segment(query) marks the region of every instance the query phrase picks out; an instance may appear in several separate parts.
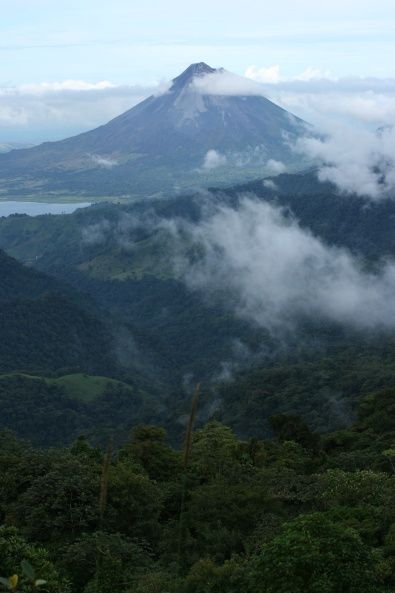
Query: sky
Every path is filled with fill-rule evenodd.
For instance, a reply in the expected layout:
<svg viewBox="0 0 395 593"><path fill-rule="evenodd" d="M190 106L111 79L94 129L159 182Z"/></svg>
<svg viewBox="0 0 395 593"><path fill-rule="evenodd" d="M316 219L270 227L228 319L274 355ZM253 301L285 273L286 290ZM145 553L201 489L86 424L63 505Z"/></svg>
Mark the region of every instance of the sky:
<svg viewBox="0 0 395 593"><path fill-rule="evenodd" d="M270 3L259 0L238 2L220 0L212 1L150 0L144 3L131 0L114 0L110 3L99 0L12 0L0 0L0 142L32 142L63 137L99 125L149 95L158 83L171 79L193 62L205 61L214 67L221 66L240 75L245 75L269 86L268 95L279 101L286 99L298 112L298 98L286 97L287 84L308 83L324 79L331 82L353 78L383 80L375 92L384 95L395 78L393 59L395 52L395 3L391 0L334 0L326 3L309 0L279 0Z"/></svg>

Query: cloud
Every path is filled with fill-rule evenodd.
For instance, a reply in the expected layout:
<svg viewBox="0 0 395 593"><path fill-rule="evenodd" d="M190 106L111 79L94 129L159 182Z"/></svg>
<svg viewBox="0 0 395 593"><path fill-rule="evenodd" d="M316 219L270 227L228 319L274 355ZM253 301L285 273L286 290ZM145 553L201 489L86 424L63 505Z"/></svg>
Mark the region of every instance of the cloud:
<svg viewBox="0 0 395 593"><path fill-rule="evenodd" d="M210 300L221 299L240 316L274 332L292 328L299 318L320 318L367 330L378 328L395 328L395 263L385 263L375 272L366 272L361 262L344 249L330 247L301 227L280 209L246 196L241 202L240 208L220 207L211 215L198 224L181 227L197 244L203 247L204 254L199 262L185 263L183 274L186 282L190 288L203 292Z"/></svg>
<svg viewBox="0 0 395 593"><path fill-rule="evenodd" d="M271 84L278 84L284 80L280 72L280 67L278 64L266 67L258 67L254 65L248 66L244 73L245 77L260 83ZM308 82L314 80L328 79L332 80L328 70L323 71L319 68L309 66L299 74L289 79L289 81L299 81Z"/></svg>
<svg viewBox="0 0 395 593"><path fill-rule="evenodd" d="M119 164L117 160L103 157L98 155L91 155L91 160L96 164L97 164L102 167L108 169L118 165Z"/></svg>
<svg viewBox="0 0 395 593"><path fill-rule="evenodd" d="M227 161L227 157L224 155L213 149L206 152L204 159L203 166L204 169L209 170L214 169L218 167L226 165Z"/></svg>
<svg viewBox="0 0 395 593"><path fill-rule="evenodd" d="M264 96L264 88L259 84L254 81L232 73L224 69L219 69L216 71L194 79L192 82L192 88L203 95L232 96Z"/></svg>
<svg viewBox="0 0 395 593"><path fill-rule="evenodd" d="M103 124L137 104L151 94L161 94L167 90L169 85L164 83L144 87L137 85L115 85L108 81L101 81L93 83L80 80L67 80L58 82L46 82L35 84L25 84L18 86L0 86L0 141L37 142L47 140L56 140L91 129Z"/></svg>
<svg viewBox="0 0 395 593"><path fill-rule="evenodd" d="M297 87L285 89L278 87L276 91L268 92L267 96L282 107L295 113L300 117L317 125L324 125L330 122L342 120L347 122L354 121L369 125L380 125L393 124L395 120L395 91L387 91L377 92L370 89L349 91L342 89L341 83L325 91L325 85L320 89L314 84L306 83L303 89Z"/></svg>
<svg viewBox="0 0 395 593"><path fill-rule="evenodd" d="M286 168L285 164L280 161L273 159L269 159L266 164L268 172L277 175L286 171Z"/></svg>
<svg viewBox="0 0 395 593"><path fill-rule="evenodd" d="M82 229L82 242L91 245L112 242L134 253L141 230L149 232L154 253L162 253L166 244L166 257L157 261L155 265L172 265L172 273L192 290L199 292L212 304L221 303L237 315L267 329L277 336L296 329L299 321L310 320L325 320L361 330L393 330L395 326L395 263L387 261L378 264L374 271L367 271L364 263L345 249L328 245L301 226L289 213L271 204L257 200L254 196L240 196L237 207L215 204L209 192L199 195L202 216L197 223L184 219L160 218L150 209L141 216L119 211L117 219L109 221L103 219Z"/></svg>
<svg viewBox="0 0 395 593"><path fill-rule="evenodd" d="M343 125L336 127L332 127L331 134L322 138L312 137L299 139L295 145L295 150L302 153L311 159L318 159L324 163L319 169L318 175L320 180L333 182L342 192L353 193L376 200L391 197L395 189L395 127L388 127L373 131L366 129Z"/></svg>
<svg viewBox="0 0 395 593"><path fill-rule="evenodd" d="M267 67L263 67L259 68L254 65L252 65L246 68L245 77L254 81L262 83L267 83L274 84L280 81L280 65L275 65Z"/></svg>
<svg viewBox="0 0 395 593"><path fill-rule="evenodd" d="M246 71L246 76L258 80L266 80L265 88L267 96L276 103L307 121L313 123L320 136L303 138L296 143L295 150L320 166L319 177L322 181L332 181L343 193L354 193L361 196L377 199L388 197L395 188L395 79L388 78L384 79L355 77L333 78L330 73L317 68L309 67L300 74L288 79L282 78L278 67L260 68L251 65ZM266 76L266 72L276 72L275 76Z"/></svg>
<svg viewBox="0 0 395 593"><path fill-rule="evenodd" d="M245 76L256 82L264 83L264 94L271 100L304 119L313 123L320 124L328 121L330 117L340 117L357 120L367 124L384 124L395 123L395 78L383 78L350 76L339 78L333 77L329 71L310 66L300 73L290 78L282 77L280 69L277 65L262 68L255 66L249 66L245 72Z"/></svg>
<svg viewBox="0 0 395 593"><path fill-rule="evenodd" d="M81 80L63 80L65 81L53 82L44 82L36 84L26 84L18 86L18 91L22 94L41 95L53 92L70 91L82 91L103 90L115 88L116 85L113 84L108 81L100 81L96 83L92 83Z"/></svg>
<svg viewBox="0 0 395 593"><path fill-rule="evenodd" d="M324 71L319 68L308 67L293 79L305 82L309 82L315 80L330 79L330 74L328 70Z"/></svg>
<svg viewBox="0 0 395 593"><path fill-rule="evenodd" d="M111 225L109 221L105 219L87 226L81 229L81 238L83 243L89 245L96 245L104 243L104 242L113 231Z"/></svg>
<svg viewBox="0 0 395 593"><path fill-rule="evenodd" d="M270 179L264 179L263 182L264 187L272 190L275 191L279 188L278 187L274 181Z"/></svg>

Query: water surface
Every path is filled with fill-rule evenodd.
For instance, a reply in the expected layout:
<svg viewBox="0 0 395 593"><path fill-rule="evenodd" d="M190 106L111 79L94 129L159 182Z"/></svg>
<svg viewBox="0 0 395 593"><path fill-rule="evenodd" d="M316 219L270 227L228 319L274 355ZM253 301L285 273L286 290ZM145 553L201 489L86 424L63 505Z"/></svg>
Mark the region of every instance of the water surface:
<svg viewBox="0 0 395 593"><path fill-rule="evenodd" d="M31 216L35 216L45 214L68 214L74 212L76 209L86 207L92 205L89 203L45 203L31 202L9 201L0 201L0 216L8 216L11 214L27 214Z"/></svg>

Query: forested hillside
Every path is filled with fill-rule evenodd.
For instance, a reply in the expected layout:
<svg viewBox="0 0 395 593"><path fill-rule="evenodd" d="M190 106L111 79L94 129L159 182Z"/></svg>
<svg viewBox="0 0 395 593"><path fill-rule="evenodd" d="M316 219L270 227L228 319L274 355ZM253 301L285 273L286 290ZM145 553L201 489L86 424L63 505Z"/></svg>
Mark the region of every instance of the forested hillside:
<svg viewBox="0 0 395 593"><path fill-rule="evenodd" d="M0 330L2 338L0 348L0 371L26 370L51 371L63 368L72 368L86 371L103 370L110 373L113 368L111 337L107 328L95 315L85 310L80 302L82 298L79 294L55 280L30 268L26 268L0 251L0 273L1 277L0 300Z"/></svg>
<svg viewBox="0 0 395 593"><path fill-rule="evenodd" d="M296 216L301 226L330 246L349 248L363 269L373 269L382 258L388 261L395 255L393 236L394 202L386 199L372 204L358 197L340 195L331 184L319 183L314 171L301 175L284 175L234 188L174 197L168 200L142 201L127 205L99 204L65 216L16 216L0 219L0 246L29 267L23 267L3 254L3 298L2 334L8 338L2 342L1 371L25 371L45 377L80 372L92 375L111 375L156 396L158 410L147 417L166 426L172 442L177 442L178 420L184 416L191 385L202 380L205 400L200 412L201 423L214 416L234 428L239 436L269 436L268 418L273 414L288 412L300 414L311 428L322 432L345 426L353 420L358 399L375 388L393 387L395 342L391 331L373 327L367 330L327 319L305 317L278 334L239 314L231 291L225 283L221 298L209 290L196 290L185 281L185 271L193 267L205 251L190 232L214 209L239 208L245 194L262 204L269 203L283 206L290 221ZM58 441L69 442L79 430L91 430L89 417L102 418L95 404L88 402L79 412L80 421ZM20 435L35 439L24 427L23 408L11 399L6 405L15 408L15 427ZM132 405L123 418L120 435L140 418ZM109 428L119 422L116 408L107 415ZM70 410L70 401L60 398L56 405L58 410ZM2 426L12 426L11 415ZM43 437L39 444L54 443Z"/></svg>
<svg viewBox="0 0 395 593"><path fill-rule="evenodd" d="M78 593L118 591L122 593L290 593L392 593L395 589L394 537L395 515L394 461L395 457L394 390L384 390L370 395L360 402L358 419L351 428L319 436L313 433L296 416L278 415L270 418L274 439L266 442L256 438L240 441L227 426L214 421L198 429L183 454L167 445L164 429L150 426L137 426L121 448L105 453L80 437L69 448L46 451L39 450L3 431L0 436L0 562L0 572L6 585L18 574L21 590L30 592L33 579L43 579L49 593Z"/></svg>

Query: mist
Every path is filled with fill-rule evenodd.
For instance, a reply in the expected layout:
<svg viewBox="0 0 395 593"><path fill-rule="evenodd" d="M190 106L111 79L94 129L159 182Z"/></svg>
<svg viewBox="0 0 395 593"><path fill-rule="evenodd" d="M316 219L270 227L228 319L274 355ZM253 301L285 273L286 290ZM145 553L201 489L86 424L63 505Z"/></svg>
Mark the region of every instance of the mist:
<svg viewBox="0 0 395 593"><path fill-rule="evenodd" d="M239 209L224 206L218 207L213 213L196 225L183 222L177 226L203 251L201 257L195 262L177 259L178 272L190 288L199 291L212 301L221 300L239 316L273 332L295 327L299 319L324 319L360 329L393 329L395 325L395 303L393 299L395 288L395 264L386 260L375 270L367 270L365 264L346 250L327 245L320 239L301 227L289 213L277 207L261 202L250 196L242 198Z"/></svg>
<svg viewBox="0 0 395 593"><path fill-rule="evenodd" d="M394 197L395 183L395 129L392 125L373 130L344 124L331 126L331 131L323 137L306 137L298 139L294 147L296 151L301 153L313 160L319 160L322 164L319 169L318 177L322 181L329 181L335 184L339 190L347 194L355 194L375 200Z"/></svg>

